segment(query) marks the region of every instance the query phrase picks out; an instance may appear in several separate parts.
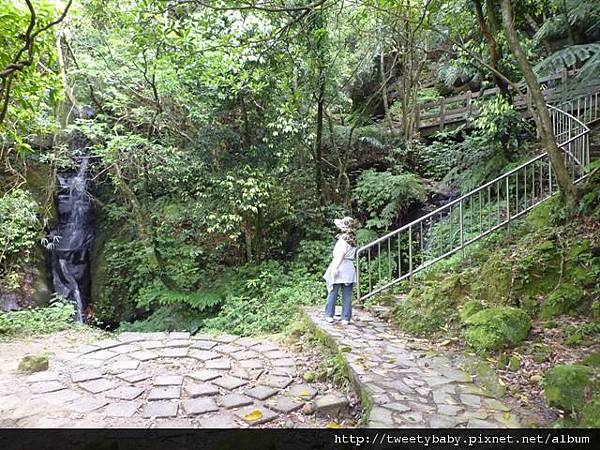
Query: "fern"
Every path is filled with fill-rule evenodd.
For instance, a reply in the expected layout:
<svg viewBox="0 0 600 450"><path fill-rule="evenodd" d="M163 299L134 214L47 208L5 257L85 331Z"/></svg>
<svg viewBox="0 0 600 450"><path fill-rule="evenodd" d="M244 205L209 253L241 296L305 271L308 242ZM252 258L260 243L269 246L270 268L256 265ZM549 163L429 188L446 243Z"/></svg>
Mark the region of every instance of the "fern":
<svg viewBox="0 0 600 450"><path fill-rule="evenodd" d="M573 26L576 26L583 30L586 34L591 34L600 29L600 2L594 1L571 0L569 7L568 16L569 23Z"/></svg>
<svg viewBox="0 0 600 450"><path fill-rule="evenodd" d="M537 64L534 68L538 76L546 76L557 72L563 69L567 69L574 66L578 63L584 63L574 80L578 84L597 78L600 67L600 43L588 43L590 44L573 45L557 51Z"/></svg>
<svg viewBox="0 0 600 450"><path fill-rule="evenodd" d="M568 27L574 28L579 30L586 34L591 35L599 29L600 17L600 3L596 1L569 0L566 6L567 11L566 16L558 10L563 7L558 5L553 8L556 15L547 19L539 29L534 36L534 42L539 44L541 41L546 40L560 39L568 34Z"/></svg>
<svg viewBox="0 0 600 450"><path fill-rule="evenodd" d="M368 211L370 217L366 224L367 228L386 228L392 223L394 219L406 211L409 206L415 203L424 201L426 196L425 190L422 183L414 174L406 173L396 175L390 172L380 172L370 169L363 172L358 179L354 194L360 208Z"/></svg>
<svg viewBox="0 0 600 450"><path fill-rule="evenodd" d="M161 306L185 304L198 311L203 311L214 307L222 303L223 297L220 293L213 291L201 291L191 292L162 289L150 289L145 292L143 301L139 302L141 304L147 304L156 303Z"/></svg>
<svg viewBox="0 0 600 450"><path fill-rule="evenodd" d="M545 40L550 40L558 38L563 36L567 34L568 30L567 24L563 15L559 15L550 18L544 22L538 30L533 37L533 40L536 45Z"/></svg>

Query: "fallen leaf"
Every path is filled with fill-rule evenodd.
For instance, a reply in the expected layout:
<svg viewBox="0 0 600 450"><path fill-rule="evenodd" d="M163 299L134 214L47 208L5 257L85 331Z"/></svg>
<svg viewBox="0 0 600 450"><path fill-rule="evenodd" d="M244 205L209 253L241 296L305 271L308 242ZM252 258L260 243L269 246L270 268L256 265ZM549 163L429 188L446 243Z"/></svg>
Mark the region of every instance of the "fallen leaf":
<svg viewBox="0 0 600 450"><path fill-rule="evenodd" d="M244 416L245 420L252 421L256 421L262 418L263 417L263 413L259 410L257 409L249 413Z"/></svg>
<svg viewBox="0 0 600 450"><path fill-rule="evenodd" d="M326 424L326 428L332 428L337 429L342 427L336 422L333 421Z"/></svg>

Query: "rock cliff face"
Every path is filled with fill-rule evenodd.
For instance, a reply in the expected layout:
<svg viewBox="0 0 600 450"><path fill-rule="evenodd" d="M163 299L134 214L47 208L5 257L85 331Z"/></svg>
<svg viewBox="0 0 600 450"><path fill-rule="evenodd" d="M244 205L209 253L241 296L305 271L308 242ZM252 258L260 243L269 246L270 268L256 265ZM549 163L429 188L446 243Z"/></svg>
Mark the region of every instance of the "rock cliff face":
<svg viewBox="0 0 600 450"><path fill-rule="evenodd" d="M10 290L0 285L0 311L13 311L22 309L28 307L40 306L49 303L52 293L49 276L46 256L41 248L35 252L31 262L24 266L22 270L20 283L18 289Z"/></svg>

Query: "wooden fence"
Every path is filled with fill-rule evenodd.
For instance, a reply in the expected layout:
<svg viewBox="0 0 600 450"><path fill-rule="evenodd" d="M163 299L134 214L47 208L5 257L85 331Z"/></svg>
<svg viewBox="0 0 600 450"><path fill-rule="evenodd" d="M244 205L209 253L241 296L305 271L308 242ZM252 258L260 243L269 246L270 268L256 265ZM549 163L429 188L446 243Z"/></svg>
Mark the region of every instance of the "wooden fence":
<svg viewBox="0 0 600 450"><path fill-rule="evenodd" d="M441 130L450 125L457 125L461 123L468 123L478 112L476 101L500 94L499 88L495 87L477 92L468 91L462 95L450 97L441 97L435 101L424 102L418 104L415 113L416 128L423 132ZM557 89L552 86L558 81L564 82L576 72L565 70L558 74L540 79L540 83L544 88L542 92L547 103L556 96ZM516 110L525 110L529 102L529 90L521 84L527 92L525 96L517 95L513 97L513 104ZM600 84L600 81L594 84Z"/></svg>

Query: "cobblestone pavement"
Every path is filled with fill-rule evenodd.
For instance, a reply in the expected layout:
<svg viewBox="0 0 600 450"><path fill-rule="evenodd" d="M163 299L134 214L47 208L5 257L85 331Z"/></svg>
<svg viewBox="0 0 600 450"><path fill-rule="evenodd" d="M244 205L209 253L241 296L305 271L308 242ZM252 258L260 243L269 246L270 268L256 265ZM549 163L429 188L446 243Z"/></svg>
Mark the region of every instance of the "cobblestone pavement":
<svg viewBox="0 0 600 450"><path fill-rule="evenodd" d="M467 372L458 368L449 355L433 354L417 344L387 323L362 309L355 311L353 322L345 327L338 321L326 323L322 308L311 308L306 310L314 329L326 336L331 346L337 349L346 361L353 382L363 397L367 396L372 407L367 422L368 427L431 427L435 428L472 427L478 428L519 427L518 417L509 411L509 407L473 382L472 376Z"/></svg>
<svg viewBox="0 0 600 450"><path fill-rule="evenodd" d="M127 332L111 338L83 345L73 351L56 353L50 358L50 370L36 373L24 378L26 394L16 395L17 386L2 386L2 390L14 388L13 394L2 398L3 417L24 417L25 422L16 422L15 426L67 427L76 426L158 427L202 427L219 428L257 426L288 426L323 427L327 422L323 415L305 416L301 410L308 401L323 411L346 407L348 403L346 396L336 392L320 393L317 385L305 383L297 373L295 356L270 341L227 335L193 335L183 332L161 333L141 333ZM54 409L68 411L70 415L51 413Z"/></svg>

